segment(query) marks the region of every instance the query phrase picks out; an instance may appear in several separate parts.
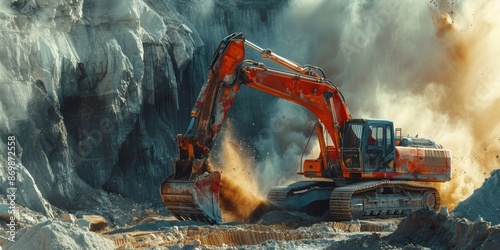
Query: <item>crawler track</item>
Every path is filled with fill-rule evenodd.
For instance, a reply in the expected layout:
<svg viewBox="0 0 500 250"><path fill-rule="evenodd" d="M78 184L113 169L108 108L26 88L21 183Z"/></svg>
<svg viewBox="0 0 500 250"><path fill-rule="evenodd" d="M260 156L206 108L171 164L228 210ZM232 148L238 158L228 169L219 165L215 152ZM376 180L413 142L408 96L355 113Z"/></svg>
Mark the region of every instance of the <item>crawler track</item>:
<svg viewBox="0 0 500 250"><path fill-rule="evenodd" d="M290 211L300 211L315 215L320 215L324 212L329 211L332 220L339 221L349 221L355 219L382 218L401 217L414 211L424 207L428 207L437 211L440 207L441 203L440 196L437 190L431 186L419 184L414 184L403 181L376 181L353 183L338 188L334 182L326 182L305 181L292 184L288 186L281 186L272 189L267 196L268 202L277 208Z"/></svg>
<svg viewBox="0 0 500 250"><path fill-rule="evenodd" d="M339 221L380 217L384 218L391 217L398 217L424 207L428 207L437 211L440 208L441 202L440 196L436 188L427 185L417 184L411 184L404 181L375 181L373 182L364 182L337 188L331 193L330 202L330 214L333 219Z"/></svg>

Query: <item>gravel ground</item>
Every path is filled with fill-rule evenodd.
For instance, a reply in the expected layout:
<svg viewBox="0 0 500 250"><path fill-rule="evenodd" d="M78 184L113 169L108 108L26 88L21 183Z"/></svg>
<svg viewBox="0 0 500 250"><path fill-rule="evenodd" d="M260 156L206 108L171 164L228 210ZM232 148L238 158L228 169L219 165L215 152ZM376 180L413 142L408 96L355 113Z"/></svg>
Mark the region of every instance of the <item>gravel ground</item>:
<svg viewBox="0 0 500 250"><path fill-rule="evenodd" d="M92 210L73 211L74 216L67 211L57 211L60 215L54 219L49 219L41 214L19 206L19 215L16 242L12 243L2 236L0 242L3 249L118 249L144 248L165 249L452 249L456 248L475 249L498 249L500 245L500 225L497 220L498 200L492 199L500 184L500 171L495 171L475 193L457 206L456 210L449 214L439 214L434 211L424 209L416 211L405 218L397 219L379 219L344 222L332 222L297 212L269 211L254 222L228 222L218 226L189 221L178 221L159 203L136 204L118 195L103 193L99 201L100 205ZM107 226L101 227L95 232L91 232L93 221L82 224L83 218L95 218L107 220ZM4 221L0 221L0 235L7 235L8 228ZM487 205L482 205L481 201L487 201Z"/></svg>

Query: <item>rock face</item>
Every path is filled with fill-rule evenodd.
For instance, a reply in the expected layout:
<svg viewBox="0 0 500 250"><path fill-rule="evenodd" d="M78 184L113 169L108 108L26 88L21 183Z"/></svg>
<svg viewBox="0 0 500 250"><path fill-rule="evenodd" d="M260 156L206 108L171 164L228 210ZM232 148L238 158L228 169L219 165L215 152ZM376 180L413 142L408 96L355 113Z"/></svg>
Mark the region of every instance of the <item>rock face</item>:
<svg viewBox="0 0 500 250"><path fill-rule="evenodd" d="M184 118L179 120L180 114L192 103L195 93L191 88L195 88L203 81L189 81L197 77L193 68L207 68L194 55L201 53L203 44L197 33L191 29L169 1L114 1L103 3L96 1L50 0L46 1L16 1L11 4L2 4L0 11L1 26L0 71L0 135L3 139L12 134L16 136L18 203L49 216L52 212L46 202L65 208L77 208L82 200L93 200L100 195L92 190L103 188L137 198L149 199L156 196L159 183L169 172L175 149L174 132L185 126ZM1 194L6 195L7 176L6 169L7 159L3 153L0 157ZM6 140L1 140L0 148L6 152Z"/></svg>
<svg viewBox="0 0 500 250"><path fill-rule="evenodd" d="M18 203L50 217L54 214L48 203L63 208L81 209L82 204L87 205L98 202L100 195L95 189L102 189L140 200L159 199L158 185L172 171L171 164L176 155L175 133L183 133L187 124L190 109L205 78L213 50L222 38L236 30L252 34L273 33L273 18L280 18L282 8L287 1L279 0L268 3L239 1L229 4L224 1L205 1L212 4L208 10L196 2L147 0L105 1L44 0L20 1L0 5L0 20L5 24L0 27L0 99L0 137L16 136L16 157L19 190L24 189L23 193L18 192ZM0 194L5 196L7 186L6 157L2 154L0 158ZM258 31L247 30L248 22L257 22L262 29ZM245 124L252 119L235 111L236 116ZM0 149L6 152L6 140L1 140ZM250 105L243 106L240 110L257 110ZM253 112L249 115L253 117L259 115ZM243 92L242 103L246 99Z"/></svg>
<svg viewBox="0 0 500 250"><path fill-rule="evenodd" d="M182 24L181 17L175 17L174 21L164 22L163 16L172 16L164 12L160 14L141 1L134 1L111 4L103 4L95 2L83 5L83 14L88 14L91 21L83 23L70 32L79 38L75 48L86 58L81 60L77 74L78 80L78 95L68 96L63 113L69 117L67 124L75 150L73 156L77 161L75 165L78 175L93 187L121 193L127 196L149 198L155 195L158 183L172 170L168 167L173 158L165 153L174 151L173 132L179 124L169 122L176 119L180 105L178 100L191 100L189 90L187 97L179 97L185 88L178 88L176 74L183 74L194 53L201 45L201 41ZM109 13L96 13L94 9L115 9ZM175 43L184 48L170 52ZM95 51L89 54L88 50ZM85 94L79 94L83 90Z"/></svg>

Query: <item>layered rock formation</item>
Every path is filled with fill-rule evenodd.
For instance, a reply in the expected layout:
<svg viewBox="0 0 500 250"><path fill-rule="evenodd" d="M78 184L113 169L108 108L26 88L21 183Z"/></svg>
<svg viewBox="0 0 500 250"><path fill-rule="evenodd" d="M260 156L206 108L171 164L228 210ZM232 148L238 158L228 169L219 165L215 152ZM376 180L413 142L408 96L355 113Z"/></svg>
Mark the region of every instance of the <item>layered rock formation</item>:
<svg viewBox="0 0 500 250"><path fill-rule="evenodd" d="M192 104L205 77L213 50L220 40L231 32L242 31L257 34L270 33L274 26L270 18L280 18L280 11L287 1L274 1L270 3L259 1L238 1L229 4L224 1L170 1L140 0L114 1L37 0L31 1L20 0L0 5L1 33L0 68L0 137L16 136L18 187L18 203L51 217L55 210L48 203L58 207L78 209L104 202L97 190L102 189L139 200L159 200L158 186L171 171L172 162L176 155L175 134L184 132ZM6 196L7 180L7 156L0 154L0 195ZM237 115L244 125L258 114L254 112L249 115ZM6 140L1 140L0 149L6 152ZM258 30L250 30L248 23L257 24ZM248 103L240 109L255 110ZM242 128L252 128L248 124Z"/></svg>
<svg viewBox="0 0 500 250"><path fill-rule="evenodd" d="M2 138L12 135L16 136L18 187L18 203L45 214L52 213L42 205L44 198L54 205L66 208L77 208L82 204L91 204L97 195L92 188L118 192L128 196L150 198L154 196L160 181L171 171L170 166L175 150L174 132L185 125L181 116L191 103L200 81L190 82L201 74L193 69L206 67L201 61L196 59L196 53L202 53L202 41L169 1L115 1L107 2L93 1L53 0L49 1L17 1L2 6L0 18L5 25L1 26L0 73L1 79L0 134ZM7 187L6 158L2 153L0 176L2 187L0 193L4 194ZM6 140L1 140L1 150L6 151Z"/></svg>

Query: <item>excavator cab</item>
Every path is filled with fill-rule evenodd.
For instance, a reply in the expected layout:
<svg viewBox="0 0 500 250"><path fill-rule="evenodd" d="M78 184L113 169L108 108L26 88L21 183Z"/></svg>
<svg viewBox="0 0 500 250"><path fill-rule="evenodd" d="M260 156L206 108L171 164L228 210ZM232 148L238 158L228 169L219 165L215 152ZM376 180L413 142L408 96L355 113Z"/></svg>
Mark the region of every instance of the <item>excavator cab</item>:
<svg viewBox="0 0 500 250"><path fill-rule="evenodd" d="M365 172L381 172L392 171L392 163L395 157L395 149L393 124L391 121L381 120L351 119L345 123L342 141L342 158L348 171L350 170L357 171L361 170Z"/></svg>

